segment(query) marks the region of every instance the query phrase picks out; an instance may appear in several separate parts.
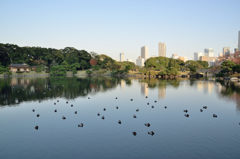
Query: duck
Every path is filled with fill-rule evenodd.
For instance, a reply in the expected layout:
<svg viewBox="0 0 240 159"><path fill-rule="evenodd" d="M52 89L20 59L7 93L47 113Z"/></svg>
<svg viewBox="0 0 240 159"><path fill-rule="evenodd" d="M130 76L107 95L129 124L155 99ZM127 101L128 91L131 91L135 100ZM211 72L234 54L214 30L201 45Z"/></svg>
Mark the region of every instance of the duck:
<svg viewBox="0 0 240 159"><path fill-rule="evenodd" d="M35 115L38 117L40 117L40 114Z"/></svg>
<svg viewBox="0 0 240 159"><path fill-rule="evenodd" d="M200 112L203 112L203 109L200 109Z"/></svg>
<svg viewBox="0 0 240 159"><path fill-rule="evenodd" d="M156 99L154 102L157 103Z"/></svg>
<svg viewBox="0 0 240 159"><path fill-rule="evenodd" d="M165 109L167 109L167 106L164 106Z"/></svg>
<svg viewBox="0 0 240 159"><path fill-rule="evenodd" d="M35 128L37 131L39 128L39 126L36 125Z"/></svg>
<svg viewBox="0 0 240 159"><path fill-rule="evenodd" d="M53 104L56 105L56 103Z"/></svg>
<svg viewBox="0 0 240 159"><path fill-rule="evenodd" d="M139 112L139 109L136 109L136 112Z"/></svg>
<svg viewBox="0 0 240 159"><path fill-rule="evenodd" d="M103 111L106 111L106 108L103 108Z"/></svg>
<svg viewBox="0 0 240 159"><path fill-rule="evenodd" d="M32 109L32 112L35 112L35 109Z"/></svg>
<svg viewBox="0 0 240 159"><path fill-rule="evenodd" d="M119 99L117 97L114 99Z"/></svg>
<svg viewBox="0 0 240 159"><path fill-rule="evenodd" d="M71 107L73 107L73 104L71 104Z"/></svg>
<svg viewBox="0 0 240 159"><path fill-rule="evenodd" d="M97 113L97 116L100 116L100 113Z"/></svg>
<svg viewBox="0 0 240 159"><path fill-rule="evenodd" d="M132 133L135 137L137 134L136 132L132 132Z"/></svg>
<svg viewBox="0 0 240 159"><path fill-rule="evenodd" d="M56 101L59 102L59 100Z"/></svg>
<svg viewBox="0 0 240 159"><path fill-rule="evenodd" d="M154 108L154 106L151 106L151 108Z"/></svg>
<svg viewBox="0 0 240 159"><path fill-rule="evenodd" d="M54 112L57 112L57 109L55 109Z"/></svg>
<svg viewBox="0 0 240 159"><path fill-rule="evenodd" d="M84 125L85 124L82 123L78 124L78 127L83 127Z"/></svg>
<svg viewBox="0 0 240 159"><path fill-rule="evenodd" d="M188 118L190 115L188 114L183 115Z"/></svg>
<svg viewBox="0 0 240 159"><path fill-rule="evenodd" d="M116 109L119 109L118 105L117 107L116 105Z"/></svg>
<svg viewBox="0 0 240 159"><path fill-rule="evenodd" d="M213 114L213 118L217 118L218 116L215 114Z"/></svg>
<svg viewBox="0 0 240 159"><path fill-rule="evenodd" d="M77 111L73 112L76 114L77 114Z"/></svg>
<svg viewBox="0 0 240 159"><path fill-rule="evenodd" d="M66 104L68 104L68 101L66 101Z"/></svg>
<svg viewBox="0 0 240 159"><path fill-rule="evenodd" d="M90 99L90 97L87 98Z"/></svg>
<svg viewBox="0 0 240 159"><path fill-rule="evenodd" d="M146 123L144 124L146 127L150 127L151 126L150 123Z"/></svg>
<svg viewBox="0 0 240 159"><path fill-rule="evenodd" d="M105 118L103 115L102 117L103 121Z"/></svg>
<svg viewBox="0 0 240 159"><path fill-rule="evenodd" d="M149 131L148 134L153 136L155 133L153 131Z"/></svg>
<svg viewBox="0 0 240 159"><path fill-rule="evenodd" d="M149 103L146 104L149 105Z"/></svg>
<svg viewBox="0 0 240 159"><path fill-rule="evenodd" d="M133 118L136 118L136 115L134 113Z"/></svg>
<svg viewBox="0 0 240 159"><path fill-rule="evenodd" d="M207 106L203 106L203 109L207 109Z"/></svg>
<svg viewBox="0 0 240 159"><path fill-rule="evenodd" d="M121 120L118 120L118 124L121 124L122 123Z"/></svg>
<svg viewBox="0 0 240 159"><path fill-rule="evenodd" d="M189 111L187 109L183 111L186 113Z"/></svg>
<svg viewBox="0 0 240 159"><path fill-rule="evenodd" d="M65 120L67 118L64 116L62 116L62 119Z"/></svg>
<svg viewBox="0 0 240 159"><path fill-rule="evenodd" d="M133 101L133 99L130 99L130 101Z"/></svg>
<svg viewBox="0 0 240 159"><path fill-rule="evenodd" d="M145 98L148 98L148 96L145 96Z"/></svg>

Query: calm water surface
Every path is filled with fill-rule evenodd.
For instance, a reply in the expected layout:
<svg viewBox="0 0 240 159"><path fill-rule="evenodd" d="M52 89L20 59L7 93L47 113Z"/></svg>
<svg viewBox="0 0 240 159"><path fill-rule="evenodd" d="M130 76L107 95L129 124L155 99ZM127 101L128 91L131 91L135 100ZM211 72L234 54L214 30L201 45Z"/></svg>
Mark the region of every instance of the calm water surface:
<svg viewBox="0 0 240 159"><path fill-rule="evenodd" d="M218 82L202 80L150 80L103 78L93 79L83 79L71 78L45 79L13 78L11 79L0 79L0 159L18 159L23 158L38 159L51 159L55 158L62 159L81 158L85 159L92 158L115 159L130 159L149 158L154 159L165 158L172 159L179 158L200 159L204 158L233 159L240 159L240 89L233 86L226 86ZM188 110L189 118L185 117L184 109ZM84 123L83 127L78 127L79 123ZM150 123L150 127L146 127L144 123ZM207 109L200 110L206 104ZM217 118L213 118L213 114L217 114ZM37 131L34 126L39 126ZM41 117L35 117L38 113ZM147 132L155 132L152 135ZM136 137L132 134L136 131ZM121 119L121 124L117 123ZM61 119L64 116L66 120ZM101 116L105 117L104 121ZM119 109L115 109L118 105ZM106 111L102 110L106 107ZM57 112L53 112L56 108ZM139 109L138 113L135 109ZM136 114L136 118L132 117Z"/></svg>

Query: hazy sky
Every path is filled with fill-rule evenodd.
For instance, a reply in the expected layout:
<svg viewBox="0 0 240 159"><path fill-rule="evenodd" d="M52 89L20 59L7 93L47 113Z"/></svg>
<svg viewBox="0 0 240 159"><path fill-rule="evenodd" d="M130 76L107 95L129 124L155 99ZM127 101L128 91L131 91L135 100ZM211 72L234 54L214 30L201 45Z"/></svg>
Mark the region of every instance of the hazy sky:
<svg viewBox="0 0 240 159"><path fill-rule="evenodd" d="M240 30L240 0L141 0L59 0L0 0L0 43L12 43L21 46L36 46L58 48L62 48L69 46L94 52L106 54L116 59L119 59L119 53L124 52L126 58L134 60L140 55L140 47L146 45L149 47L149 55L157 55L157 46L158 42L165 42L167 46L167 56L171 56L173 52L179 55L192 57L194 52L201 51L205 48L214 48L216 56L220 52L224 46L229 46L232 50L237 46L238 30Z"/></svg>

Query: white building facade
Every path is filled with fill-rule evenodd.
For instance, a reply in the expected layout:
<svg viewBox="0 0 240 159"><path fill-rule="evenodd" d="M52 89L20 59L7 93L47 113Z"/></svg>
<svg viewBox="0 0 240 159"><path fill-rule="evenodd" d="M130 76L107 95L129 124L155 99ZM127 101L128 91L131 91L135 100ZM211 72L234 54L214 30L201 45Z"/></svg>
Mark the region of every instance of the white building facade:
<svg viewBox="0 0 240 159"><path fill-rule="evenodd" d="M144 66L145 59L140 56L139 56L136 61L136 65L142 67Z"/></svg>

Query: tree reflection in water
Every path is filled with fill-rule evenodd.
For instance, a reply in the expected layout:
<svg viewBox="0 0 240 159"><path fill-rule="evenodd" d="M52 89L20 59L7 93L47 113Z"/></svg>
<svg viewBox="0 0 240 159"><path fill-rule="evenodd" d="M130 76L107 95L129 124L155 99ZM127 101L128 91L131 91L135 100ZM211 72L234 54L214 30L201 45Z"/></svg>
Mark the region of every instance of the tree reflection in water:
<svg viewBox="0 0 240 159"><path fill-rule="evenodd" d="M115 89L119 84L122 88L126 85L131 85L133 79L129 78L121 79L122 78L102 77L95 78L14 78L0 79L0 106L11 105L15 105L25 101L38 101L60 97L63 97L67 99L72 99L76 98L80 96L86 96L89 94L94 94L100 92L104 92L110 89ZM182 82L187 81L187 85L191 87L196 87L198 91L202 91L205 93L211 94L214 89L219 96L219 97L224 99L236 101L237 109L240 110L240 87L233 84L204 80L181 80L177 79L173 80L143 79L139 79L138 81L140 84L140 91L144 96L148 96L148 89L158 89L158 98L160 99L165 98L167 91L167 87L178 88Z"/></svg>
<svg viewBox="0 0 240 159"><path fill-rule="evenodd" d="M120 83L121 79L117 78L112 78L103 77L99 78L16 78L0 79L0 105L4 106L5 105L11 105L18 104L24 101L32 101L37 100L39 101L52 98L60 97L64 97L68 99L73 99L80 96L86 96L91 93L103 92L114 88ZM130 80L125 80L128 85Z"/></svg>

